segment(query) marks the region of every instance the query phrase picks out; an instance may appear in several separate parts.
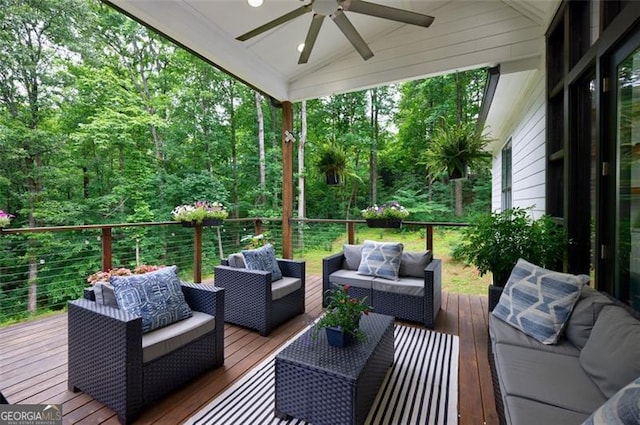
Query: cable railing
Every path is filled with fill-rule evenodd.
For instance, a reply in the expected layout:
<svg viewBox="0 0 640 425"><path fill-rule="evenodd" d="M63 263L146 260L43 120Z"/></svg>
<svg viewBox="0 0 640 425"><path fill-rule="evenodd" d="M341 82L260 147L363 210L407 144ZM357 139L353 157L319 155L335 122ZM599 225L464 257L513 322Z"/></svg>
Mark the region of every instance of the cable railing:
<svg viewBox="0 0 640 425"><path fill-rule="evenodd" d="M177 222L127 223L95 225L0 229L0 324L22 320L32 315L65 309L68 301L81 297L89 276L94 273L124 267L131 269L141 265L177 265L181 279L196 282L210 281L213 276L214 267L230 254L249 247L251 236L261 235L273 243L278 255L282 256L282 218L225 219L223 225L214 227L184 227ZM307 260L307 274L321 274L322 258L341 249L344 243L363 243L366 225L363 220L291 219L293 257ZM376 229L373 237L378 240L420 239L424 248L433 250L433 231L438 226L467 226L461 223L405 222L400 230ZM365 235L372 237L370 228Z"/></svg>

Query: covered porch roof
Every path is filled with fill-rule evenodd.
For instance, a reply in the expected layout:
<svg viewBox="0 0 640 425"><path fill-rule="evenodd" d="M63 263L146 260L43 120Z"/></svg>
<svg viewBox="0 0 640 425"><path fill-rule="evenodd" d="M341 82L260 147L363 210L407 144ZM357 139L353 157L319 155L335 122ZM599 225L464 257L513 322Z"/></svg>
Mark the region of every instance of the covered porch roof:
<svg viewBox="0 0 640 425"><path fill-rule="evenodd" d="M314 13L306 13L244 42L235 40L238 36L314 0L265 0L261 7L253 8L244 0L104 0L109 4L142 23L156 30L200 57L277 101L299 101L463 70L500 65L518 72L534 69L543 63L544 34L561 0L375 0L371 2L433 16L435 20L430 27L426 28L351 12L344 12L375 55L364 61L330 18L325 20L307 64L299 65L297 48L304 40Z"/></svg>

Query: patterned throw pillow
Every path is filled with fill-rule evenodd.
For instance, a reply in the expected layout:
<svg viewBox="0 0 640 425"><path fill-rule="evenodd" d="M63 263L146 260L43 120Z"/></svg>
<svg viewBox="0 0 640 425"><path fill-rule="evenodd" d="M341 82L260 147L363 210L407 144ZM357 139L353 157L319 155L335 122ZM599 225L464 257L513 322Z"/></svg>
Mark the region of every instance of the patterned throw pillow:
<svg viewBox="0 0 640 425"><path fill-rule="evenodd" d="M151 272L138 275L122 276L111 276L110 282L114 289L119 307L136 316L142 318L142 329L144 333L190 317L192 313L184 298L181 288L181 284L177 274L177 266L170 266Z"/></svg>
<svg viewBox="0 0 640 425"><path fill-rule="evenodd" d="M357 273L359 274L375 276L392 280L398 280L398 276L403 249L403 243L385 242L378 242L366 240L363 246L361 260Z"/></svg>
<svg viewBox="0 0 640 425"><path fill-rule="evenodd" d="M640 424L640 378L637 378L619 391L604 404L593 413L582 425L635 425Z"/></svg>
<svg viewBox="0 0 640 425"><path fill-rule="evenodd" d="M272 281L276 281L282 278L282 274L277 261L273 247L270 243L257 249L247 250L242 250L242 252L247 269L252 270L271 271L272 275Z"/></svg>
<svg viewBox="0 0 640 425"><path fill-rule="evenodd" d="M514 268L504 289L499 301L492 314L544 344L552 344L556 343L564 325L568 319L584 285L589 281L589 277L585 275L574 275L550 271L520 259Z"/></svg>

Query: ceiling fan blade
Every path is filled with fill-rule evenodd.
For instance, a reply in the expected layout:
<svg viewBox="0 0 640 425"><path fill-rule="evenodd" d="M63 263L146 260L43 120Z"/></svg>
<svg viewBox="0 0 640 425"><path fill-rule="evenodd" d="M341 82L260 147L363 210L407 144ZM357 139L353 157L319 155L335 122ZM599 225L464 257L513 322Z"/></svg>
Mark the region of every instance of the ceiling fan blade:
<svg viewBox="0 0 640 425"><path fill-rule="evenodd" d="M298 64L303 64L307 63L311 52L313 48L322 25L325 17L324 15L314 14L313 18L306 37L304 44L304 48L299 57Z"/></svg>
<svg viewBox="0 0 640 425"><path fill-rule="evenodd" d="M369 48L365 41L362 38L353 25L342 11L340 10L331 15L332 19L362 57L365 61L374 56L373 52Z"/></svg>
<svg viewBox="0 0 640 425"><path fill-rule="evenodd" d="M361 0L346 0L338 2L342 6L343 10L367 15L396 21L409 24L425 27L429 27L434 20L434 17L415 12L405 10L376 4Z"/></svg>
<svg viewBox="0 0 640 425"><path fill-rule="evenodd" d="M308 12L311 12L311 4L307 4L296 9L269 22L246 33L236 37L236 40L245 41L280 25L298 17Z"/></svg>

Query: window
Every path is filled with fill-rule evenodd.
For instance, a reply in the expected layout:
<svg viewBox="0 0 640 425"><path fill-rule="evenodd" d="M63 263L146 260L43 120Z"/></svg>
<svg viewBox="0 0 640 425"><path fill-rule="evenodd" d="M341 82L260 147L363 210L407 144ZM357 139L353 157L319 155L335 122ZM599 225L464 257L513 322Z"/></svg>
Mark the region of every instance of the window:
<svg viewBox="0 0 640 425"><path fill-rule="evenodd" d="M502 150L502 211L512 207L512 144L510 139Z"/></svg>
<svg viewBox="0 0 640 425"><path fill-rule="evenodd" d="M635 108L640 102L640 36L640 2L627 0L596 0L574 1L564 0L547 32L546 181L546 212L556 218L559 224L565 226L571 245L567 251L565 269L572 273L592 273L596 288L607 292L640 310L640 177L640 125Z"/></svg>

